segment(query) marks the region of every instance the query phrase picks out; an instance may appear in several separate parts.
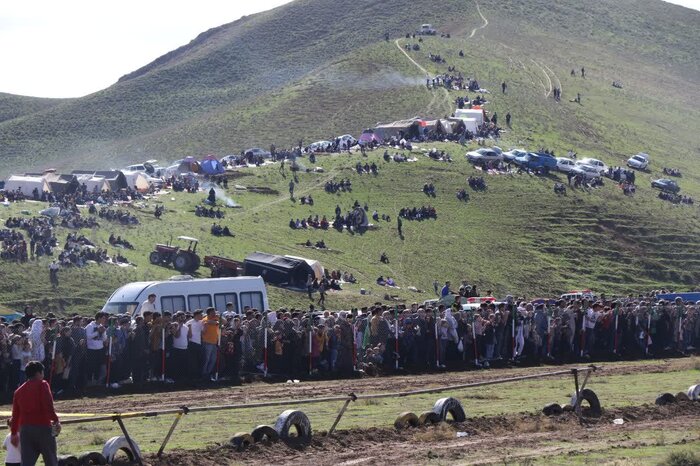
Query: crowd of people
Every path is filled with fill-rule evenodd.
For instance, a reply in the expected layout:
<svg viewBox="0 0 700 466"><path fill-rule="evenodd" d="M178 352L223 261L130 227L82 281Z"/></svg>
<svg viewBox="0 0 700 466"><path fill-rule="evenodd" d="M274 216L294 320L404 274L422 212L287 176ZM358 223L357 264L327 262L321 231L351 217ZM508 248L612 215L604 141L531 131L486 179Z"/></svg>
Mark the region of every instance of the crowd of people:
<svg viewBox="0 0 700 466"><path fill-rule="evenodd" d="M677 193L673 193L664 191L660 191L657 198L668 201L674 204L678 204L693 205L694 201L692 197L687 195L682 195Z"/></svg>
<svg viewBox="0 0 700 466"><path fill-rule="evenodd" d="M656 300L652 297L598 298L578 296L571 299L535 300L507 297L499 303L490 299L468 305L465 298L476 293L476 287L461 285L458 295L451 292L449 282L440 290L436 281L435 288L442 301L390 306L380 303L353 311L317 311L312 303L307 310L281 309L276 312L246 308L238 315L231 304L221 311L214 309L155 311L156 296L149 297L135 316L98 313L92 319L76 315L64 320L50 313L38 318L28 307L20 320L0 323L0 392L8 396L23 380L23 366L30 360L42 361L51 371L45 375L55 393L80 393L89 385L118 387L122 384L144 385L147 381L188 383L218 380L238 381L241 373L266 373L283 377L308 375L349 376L358 371L376 375L399 367L412 372L445 368L464 369L494 364L560 362L617 358L637 358L694 352L700 343L700 303ZM318 291L320 305L324 304L325 292L355 278L334 270L319 279L310 275L307 284L310 299ZM379 277L384 286L397 286L391 278Z"/></svg>
<svg viewBox="0 0 700 466"><path fill-rule="evenodd" d="M377 175L378 173L378 169L377 164L373 162L370 164L366 162L365 162L364 166L361 162L357 162L355 168L356 172L359 174L372 174Z"/></svg>
<svg viewBox="0 0 700 466"><path fill-rule="evenodd" d="M401 218L408 220L414 220L419 221L427 219L437 219L437 213L435 208L429 205L427 206L416 207L410 208L408 207L400 209L398 216Z"/></svg>
<svg viewBox="0 0 700 466"><path fill-rule="evenodd" d="M324 188L325 192L333 194L340 192L352 192L352 184L350 179L342 179L339 181L331 180L325 183Z"/></svg>
<svg viewBox="0 0 700 466"><path fill-rule="evenodd" d="M56 239L53 219L49 217L32 217L28 218L14 217L10 217L5 222L5 226L9 229L21 229L26 231L29 239L28 244L21 232L18 232L14 235L6 234L14 238L10 244L14 246L15 256L23 258L19 262L25 261L29 258L48 256L53 255L53 250L58 244ZM29 246L29 250L27 252L27 246Z"/></svg>
<svg viewBox="0 0 700 466"><path fill-rule="evenodd" d="M468 176L467 182L470 188L476 191L484 191L488 188L486 182L483 177L483 176Z"/></svg>
<svg viewBox="0 0 700 466"><path fill-rule="evenodd" d="M214 209L213 207L209 208L204 206L197 205L195 208L195 216L200 217L204 217L221 219L224 218L225 214L220 208Z"/></svg>
<svg viewBox="0 0 700 466"><path fill-rule="evenodd" d="M662 171L664 175L668 176L681 177L682 175L680 170L678 169L663 167Z"/></svg>
<svg viewBox="0 0 700 466"><path fill-rule="evenodd" d="M103 207L98 211L98 216L103 219L114 222L117 222L123 225L139 225L139 218L125 210Z"/></svg>

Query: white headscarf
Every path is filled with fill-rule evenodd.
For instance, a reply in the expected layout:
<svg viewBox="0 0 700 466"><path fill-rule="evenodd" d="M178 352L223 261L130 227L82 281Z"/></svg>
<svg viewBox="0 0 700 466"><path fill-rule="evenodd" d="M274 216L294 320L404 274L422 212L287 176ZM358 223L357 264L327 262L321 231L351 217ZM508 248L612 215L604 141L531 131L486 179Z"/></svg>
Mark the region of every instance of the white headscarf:
<svg viewBox="0 0 700 466"><path fill-rule="evenodd" d="M31 330L29 335L29 339L32 345L32 358L37 361L43 362L45 355L45 350L44 345L42 339L43 327L43 323L41 319L37 319L32 322Z"/></svg>

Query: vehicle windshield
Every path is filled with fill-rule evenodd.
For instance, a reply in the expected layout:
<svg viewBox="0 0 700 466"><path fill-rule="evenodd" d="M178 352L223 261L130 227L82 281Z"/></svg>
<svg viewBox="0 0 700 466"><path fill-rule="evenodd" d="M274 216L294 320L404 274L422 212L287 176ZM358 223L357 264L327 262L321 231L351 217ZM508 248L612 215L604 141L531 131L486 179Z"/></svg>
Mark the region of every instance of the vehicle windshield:
<svg viewBox="0 0 700 466"><path fill-rule="evenodd" d="M139 303L135 302L109 302L103 307L102 311L114 315L119 314L123 314L132 315L136 308L138 307Z"/></svg>
<svg viewBox="0 0 700 466"><path fill-rule="evenodd" d="M643 157L639 156L634 156L633 159L640 162L644 162L646 161Z"/></svg>

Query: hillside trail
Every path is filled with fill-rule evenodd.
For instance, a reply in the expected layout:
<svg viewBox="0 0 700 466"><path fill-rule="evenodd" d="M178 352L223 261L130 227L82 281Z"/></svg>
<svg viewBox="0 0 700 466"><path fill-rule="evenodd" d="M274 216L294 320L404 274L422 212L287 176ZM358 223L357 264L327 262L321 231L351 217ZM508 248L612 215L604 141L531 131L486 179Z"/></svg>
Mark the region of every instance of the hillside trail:
<svg viewBox="0 0 700 466"><path fill-rule="evenodd" d="M396 46L403 55L416 67L425 75L426 79L430 78L429 72L412 58L410 56L400 45L400 39L396 39L394 42ZM432 95L432 98L425 110L427 115L433 113L438 97L437 93L429 91L426 86L426 91Z"/></svg>
<svg viewBox="0 0 700 466"><path fill-rule="evenodd" d="M473 38L477 31L481 29L483 29L488 26L489 23L487 19L482 13L478 1L475 1L478 14L482 19L484 22L482 25L475 28L471 31L471 33L468 38Z"/></svg>
<svg viewBox="0 0 700 466"><path fill-rule="evenodd" d="M557 82L557 85L560 92L563 90L562 84L561 81L556 73L550 69L547 65L544 65L546 69L550 72Z"/></svg>
<svg viewBox="0 0 700 466"><path fill-rule="evenodd" d="M547 81L548 90L546 87L545 90L545 97L549 97L551 94L553 90L552 80L547 72L544 67L533 59L531 59L532 63L534 63L540 70L544 75Z"/></svg>

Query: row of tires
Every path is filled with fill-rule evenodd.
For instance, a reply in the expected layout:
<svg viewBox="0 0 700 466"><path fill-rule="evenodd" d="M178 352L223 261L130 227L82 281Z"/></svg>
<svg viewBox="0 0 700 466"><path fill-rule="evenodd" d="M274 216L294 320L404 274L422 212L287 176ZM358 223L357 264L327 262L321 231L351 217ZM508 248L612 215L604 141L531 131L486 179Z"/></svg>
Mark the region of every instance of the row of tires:
<svg viewBox="0 0 700 466"><path fill-rule="evenodd" d="M452 397L438 399L432 409L432 410L424 412L420 415L410 412L401 413L396 419L393 426L398 430L414 427L437 424L448 421L451 418L453 422L462 422L466 421L466 414L459 400Z"/></svg>
<svg viewBox="0 0 700 466"><path fill-rule="evenodd" d="M111 464L120 451L125 453L131 463L141 456L140 447L131 439L135 449L133 450L124 436L117 436L109 439L104 446L102 452L90 452L77 456L69 455L59 457L58 466L85 466L104 465Z"/></svg>
<svg viewBox="0 0 700 466"><path fill-rule="evenodd" d="M577 405L584 406L583 403L586 402L588 406L584 409L582 409L581 414L590 417L598 417L602 415L602 407L599 399L596 393L592 389L585 388L579 392L578 397L575 393L568 404L563 405L563 406L557 403L551 403L544 406L542 410L542 413L547 416L554 416L562 414L564 412L570 412L575 411Z"/></svg>
<svg viewBox="0 0 700 466"><path fill-rule="evenodd" d="M287 410L280 414L274 426L266 425L260 425L253 429L251 433L241 432L235 434L230 440L230 445L240 452L254 444L263 442L268 444L276 442L280 440L287 441L293 440L302 443L307 443L311 441L312 435L311 423L308 417L303 411L297 410Z"/></svg>
<svg viewBox="0 0 700 466"><path fill-rule="evenodd" d="M665 405L686 401L700 401L700 383L692 386L685 392L678 392L675 396L671 393L664 393L658 396L655 401L655 404L660 406Z"/></svg>

